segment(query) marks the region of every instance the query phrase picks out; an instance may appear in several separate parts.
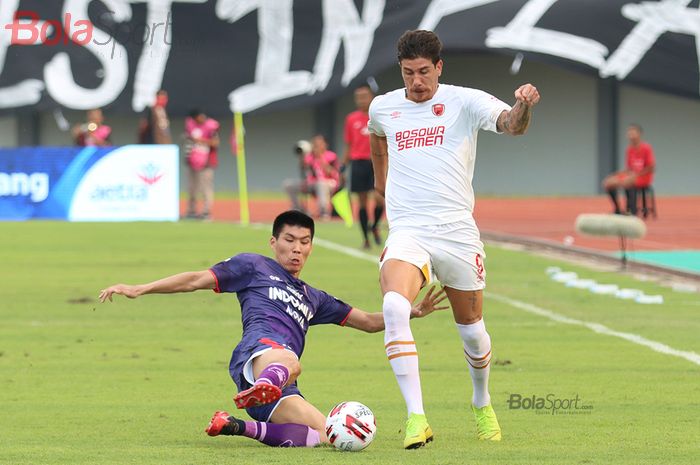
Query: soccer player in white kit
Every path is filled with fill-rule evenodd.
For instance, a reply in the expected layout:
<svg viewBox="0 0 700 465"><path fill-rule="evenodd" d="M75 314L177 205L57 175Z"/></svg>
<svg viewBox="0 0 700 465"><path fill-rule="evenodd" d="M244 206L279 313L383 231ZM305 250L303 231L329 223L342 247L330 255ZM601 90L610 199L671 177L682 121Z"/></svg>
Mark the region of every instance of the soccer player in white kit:
<svg viewBox="0 0 700 465"><path fill-rule="evenodd" d="M476 418L478 439L499 441L501 430L491 404L488 388L491 342L482 318L483 289L485 285L484 250L473 216L474 196L472 185L478 131L482 129L512 135L524 135L529 125L532 108L540 99L537 89L528 83L515 90L516 101L513 107L480 90L437 83L443 68L440 39L433 32L417 30L404 33L398 43L398 59L405 87L375 98L370 107L369 131L376 190L386 198L386 212L390 230L385 249L380 259L386 353L407 405L408 415L404 445L406 449L420 448L434 438L424 413L416 347L409 323L411 304L422 287L436 276L447 291L473 383L472 409Z"/></svg>

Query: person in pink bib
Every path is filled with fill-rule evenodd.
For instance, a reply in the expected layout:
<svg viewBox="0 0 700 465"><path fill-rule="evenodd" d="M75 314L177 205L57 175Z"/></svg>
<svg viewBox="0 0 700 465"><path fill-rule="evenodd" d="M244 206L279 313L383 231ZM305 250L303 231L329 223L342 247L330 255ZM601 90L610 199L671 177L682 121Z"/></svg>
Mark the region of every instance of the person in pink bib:
<svg viewBox="0 0 700 465"><path fill-rule="evenodd" d="M294 209L303 211L299 198L300 193L311 193L315 194L318 206L320 219L330 219L330 196L338 187L340 183L340 175L337 154L329 150L324 136L319 134L313 137L311 141L312 147L311 152L304 154L302 161L302 167L304 174L304 180L285 180L284 187L292 202Z"/></svg>
<svg viewBox="0 0 700 465"><path fill-rule="evenodd" d="M109 126L103 124L104 120L103 114L100 109L92 109L87 112L87 122L74 126L72 132L75 143L79 146L108 146L112 145L110 138L112 130Z"/></svg>
<svg viewBox="0 0 700 465"><path fill-rule="evenodd" d="M218 165L218 153L219 139L218 132L220 125L216 120L209 118L203 111L196 109L191 112L189 117L185 121L185 136L187 141L186 158L189 175L189 198L186 218L208 219L210 218L214 195L214 171ZM200 195L203 201L202 214L197 214L197 200Z"/></svg>

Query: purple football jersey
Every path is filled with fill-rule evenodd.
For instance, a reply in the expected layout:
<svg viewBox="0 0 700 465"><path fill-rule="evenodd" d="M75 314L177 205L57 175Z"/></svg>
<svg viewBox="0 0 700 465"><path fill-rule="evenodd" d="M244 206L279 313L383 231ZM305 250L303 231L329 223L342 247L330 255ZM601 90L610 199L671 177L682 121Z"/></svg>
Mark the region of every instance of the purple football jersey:
<svg viewBox="0 0 700 465"><path fill-rule="evenodd" d="M344 324L351 310L349 305L322 291L316 289L294 277L273 259L260 255L247 253L238 255L212 266L211 270L216 280L215 292L235 292L240 303L242 315L243 331L242 340L258 340L264 338L270 338L289 347L300 357L304 348L306 331L310 325L327 324Z"/></svg>

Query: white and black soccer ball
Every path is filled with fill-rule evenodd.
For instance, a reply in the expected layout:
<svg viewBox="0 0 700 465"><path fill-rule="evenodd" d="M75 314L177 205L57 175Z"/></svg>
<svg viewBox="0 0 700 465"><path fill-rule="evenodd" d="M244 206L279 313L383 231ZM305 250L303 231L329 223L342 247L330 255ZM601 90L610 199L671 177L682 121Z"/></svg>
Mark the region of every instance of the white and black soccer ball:
<svg viewBox="0 0 700 465"><path fill-rule="evenodd" d="M328 415L326 421L326 433L330 442L335 448L345 451L359 451L364 449L373 441L376 431L376 423L374 415L370 409L361 403L352 401L340 403L333 408Z"/></svg>

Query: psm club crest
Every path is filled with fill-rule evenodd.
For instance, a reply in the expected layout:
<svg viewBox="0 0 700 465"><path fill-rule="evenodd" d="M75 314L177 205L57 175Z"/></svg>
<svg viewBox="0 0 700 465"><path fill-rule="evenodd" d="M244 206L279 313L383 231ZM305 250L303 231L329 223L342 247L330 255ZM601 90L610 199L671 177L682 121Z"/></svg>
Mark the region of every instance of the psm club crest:
<svg viewBox="0 0 700 465"><path fill-rule="evenodd" d="M432 107L432 111L435 116L442 116L445 110L445 105L443 104L434 104Z"/></svg>

